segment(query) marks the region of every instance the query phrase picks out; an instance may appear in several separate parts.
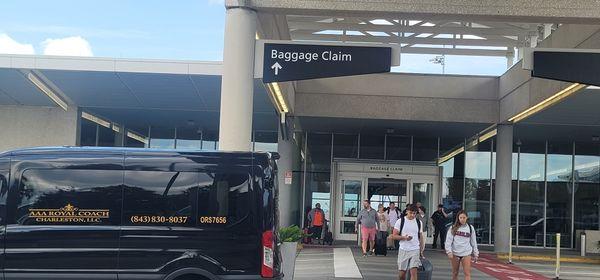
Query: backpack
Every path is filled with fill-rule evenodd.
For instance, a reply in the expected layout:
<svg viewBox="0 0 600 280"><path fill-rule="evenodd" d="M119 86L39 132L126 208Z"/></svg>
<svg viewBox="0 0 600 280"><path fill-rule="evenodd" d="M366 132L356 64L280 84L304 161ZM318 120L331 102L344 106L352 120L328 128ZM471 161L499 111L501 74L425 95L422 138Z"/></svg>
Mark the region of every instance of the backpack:
<svg viewBox="0 0 600 280"><path fill-rule="evenodd" d="M401 223L399 231L399 235L402 235L402 231L404 226L405 221L405 217L403 216L401 219ZM421 221L419 219L415 218L417 224L418 230L420 236L420 238L422 233L421 230Z"/></svg>

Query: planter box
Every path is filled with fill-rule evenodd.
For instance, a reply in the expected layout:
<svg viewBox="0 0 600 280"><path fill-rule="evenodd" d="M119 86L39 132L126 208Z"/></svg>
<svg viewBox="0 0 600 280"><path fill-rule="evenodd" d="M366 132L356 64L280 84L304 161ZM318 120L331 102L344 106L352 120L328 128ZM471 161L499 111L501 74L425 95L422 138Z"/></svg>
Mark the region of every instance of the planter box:
<svg viewBox="0 0 600 280"><path fill-rule="evenodd" d="M282 256L282 267L284 275L284 280L292 280L294 275L295 263L297 251L298 243L296 242L283 242L280 247L280 249Z"/></svg>

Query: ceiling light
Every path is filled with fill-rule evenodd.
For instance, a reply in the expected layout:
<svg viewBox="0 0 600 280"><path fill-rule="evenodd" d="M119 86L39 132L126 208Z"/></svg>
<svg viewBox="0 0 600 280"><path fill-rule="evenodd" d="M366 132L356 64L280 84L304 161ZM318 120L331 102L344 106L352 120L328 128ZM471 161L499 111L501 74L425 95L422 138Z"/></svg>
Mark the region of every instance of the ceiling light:
<svg viewBox="0 0 600 280"><path fill-rule="evenodd" d="M577 83L573 83L573 84L551 96L537 104L514 116L509 119L509 122L515 123L520 121L556 103L577 92L582 89L587 87L587 85Z"/></svg>
<svg viewBox="0 0 600 280"><path fill-rule="evenodd" d="M272 96L280 112L284 114L289 112L289 109L286 103L278 83L274 82L276 83L270 83L268 87L270 90Z"/></svg>
<svg viewBox="0 0 600 280"><path fill-rule="evenodd" d="M56 104L64 110L66 111L68 110L68 106L66 102L56 93L40 79L37 75L32 72L27 73L27 78L41 91L46 95Z"/></svg>

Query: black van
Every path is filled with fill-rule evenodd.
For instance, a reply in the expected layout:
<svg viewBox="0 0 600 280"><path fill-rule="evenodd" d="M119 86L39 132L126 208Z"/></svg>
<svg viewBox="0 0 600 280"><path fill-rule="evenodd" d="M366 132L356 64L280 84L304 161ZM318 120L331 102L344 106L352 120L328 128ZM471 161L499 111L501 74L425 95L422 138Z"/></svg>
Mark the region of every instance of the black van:
<svg viewBox="0 0 600 280"><path fill-rule="evenodd" d="M280 257L277 235L278 216L277 201L276 154L243 152L224 152L212 151L188 152L117 148L58 147L23 149L0 154L0 212L3 248L0 279L163 279L167 280L246 279L280 278Z"/></svg>

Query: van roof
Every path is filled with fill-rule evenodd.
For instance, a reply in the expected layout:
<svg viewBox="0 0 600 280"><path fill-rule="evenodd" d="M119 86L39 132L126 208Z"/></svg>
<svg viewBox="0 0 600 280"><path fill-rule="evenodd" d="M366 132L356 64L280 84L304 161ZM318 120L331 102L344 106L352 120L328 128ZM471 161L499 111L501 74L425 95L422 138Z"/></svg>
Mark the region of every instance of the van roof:
<svg viewBox="0 0 600 280"><path fill-rule="evenodd" d="M16 149L0 153L0 157L7 156L38 154L67 152L72 153L107 153L132 154L139 155L150 154L155 155L157 154L172 155L178 154L185 155L195 154L200 155L222 155L253 156L264 156L270 159L278 159L279 155L277 153L267 152L252 152L230 151L202 150L185 150L165 149L143 148L111 147L89 147L67 146L58 146L56 147L36 147Z"/></svg>

